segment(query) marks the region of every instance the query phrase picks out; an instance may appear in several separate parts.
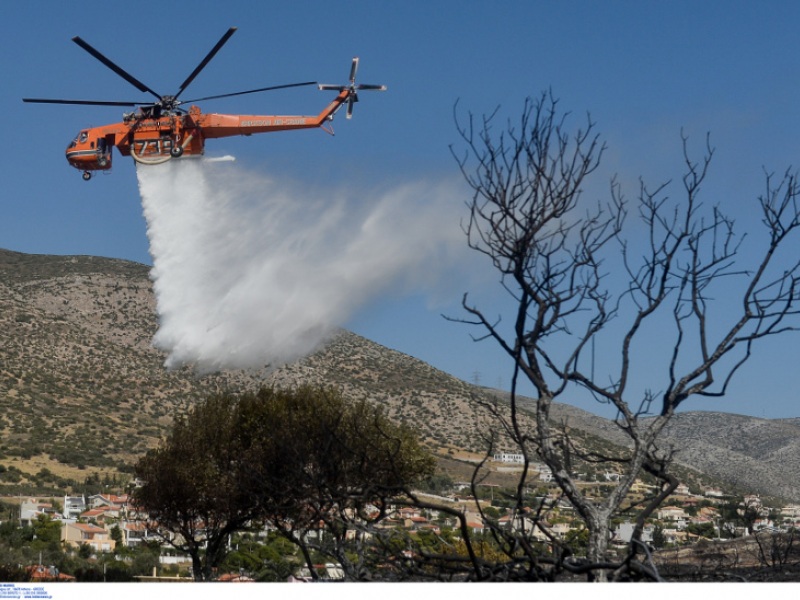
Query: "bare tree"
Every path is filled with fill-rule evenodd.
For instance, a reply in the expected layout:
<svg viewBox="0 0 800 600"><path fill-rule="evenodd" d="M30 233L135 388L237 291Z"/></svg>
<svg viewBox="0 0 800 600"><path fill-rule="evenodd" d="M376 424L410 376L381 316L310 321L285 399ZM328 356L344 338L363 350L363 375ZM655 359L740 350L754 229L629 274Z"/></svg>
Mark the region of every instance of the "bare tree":
<svg viewBox="0 0 800 600"><path fill-rule="evenodd" d="M763 567L775 570L779 570L789 565L796 565L798 561L798 552L797 548L798 532L793 528L788 532L769 530L756 532L752 537L755 541L757 548L755 553L759 562Z"/></svg>
<svg viewBox="0 0 800 600"><path fill-rule="evenodd" d="M617 180L612 180L609 201L590 205L581 198L586 179L597 169L605 149L590 118L572 133L567 130L568 113L561 113L551 93L526 100L520 122L497 129L497 112L480 118L455 119L464 148L451 150L473 194L464 228L470 247L487 257L500 275L502 285L515 301L510 319L496 318L464 297L463 306L469 316L459 320L481 327L480 339L493 338L509 356L513 365L510 413L500 423L526 459L543 461L589 531L586 561L567 560L563 566L601 580L626 576L643 565L635 560L644 521L679 483L669 472L674 450L659 445L659 435L681 405L692 396L722 397L759 340L795 329L799 298L797 253L787 252L796 241L800 224L797 175L787 172L781 179L767 173L765 192L758 200L765 232L761 249L741 252L744 237L734 232L734 222L718 206L704 207L698 198L714 153L707 139L702 160L691 160L686 136L682 136L685 168L681 201L671 201L665 184L651 188L642 181L632 212ZM614 456L587 453L553 415L553 402L587 392L598 402L614 407L617 426L629 439L628 448ZM627 559L614 562L609 554L610 519L622 509L634 481L645 472L659 481L658 491L641 510ZM576 461L612 463L620 479L605 495L590 497L576 477ZM521 377L534 387L535 427L523 427L517 396ZM649 373L660 372L659 388L636 389L645 362ZM600 374L595 372L595 349L604 359ZM658 341L649 337L657 324L660 332Z"/></svg>

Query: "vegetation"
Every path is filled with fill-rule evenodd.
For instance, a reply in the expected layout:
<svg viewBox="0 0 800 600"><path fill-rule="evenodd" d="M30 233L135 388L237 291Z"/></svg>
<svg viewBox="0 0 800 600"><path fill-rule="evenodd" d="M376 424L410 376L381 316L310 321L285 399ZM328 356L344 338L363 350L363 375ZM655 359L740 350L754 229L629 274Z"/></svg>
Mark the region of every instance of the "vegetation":
<svg viewBox="0 0 800 600"><path fill-rule="evenodd" d="M159 448L149 451L135 466L136 476L145 482L134 494L137 505L147 512L157 531L165 530L171 534L164 539L192 557L194 575L197 580L207 580L224 555L230 534L245 528L256 515L255 508L239 483L247 466L237 432L236 399L226 395L213 397L198 405L185 417L177 418L166 440Z"/></svg>
<svg viewBox="0 0 800 600"><path fill-rule="evenodd" d="M183 414L200 399L219 392L256 392L261 384L294 387L304 384L336 386L352 400L363 400L384 408L387 418L413 426L420 437L449 470L462 452L483 453L489 421L481 401L491 403L496 391L471 386L406 355L391 350L342 330L325 348L301 361L272 371L232 371L200 376L188 369L165 371L162 366L164 358L150 343L157 327L148 267L124 261L88 257L24 255L0 249L0 345L4 349L0 371L0 462L8 471L0 474L0 494L83 493L86 477L98 472L102 486L113 484L113 477L127 480L138 457L158 444L175 416ZM797 423L750 419L727 414L683 413L668 433L683 450L678 459L691 466L679 478L690 483L703 471L720 481L748 475L740 490L793 498L800 495L800 448ZM555 420L570 422L572 439L581 447L612 454L625 443L613 425L563 404L554 403L550 411ZM532 401L516 396L518 415L524 422L536 411ZM36 475L45 467L59 480L37 482ZM18 313L32 316L27 324L16 323ZM508 450L510 439L496 442ZM498 398L501 406L508 404L507 396Z"/></svg>
<svg viewBox="0 0 800 600"><path fill-rule="evenodd" d="M334 390L306 387L291 391L265 388L254 394L214 396L193 408L186 417L177 419L163 445L147 453L137 464L134 471L144 484L133 492L137 505L147 512L156 527L171 533L164 539L191 556L196 580L207 580L226 555L229 536L266 521L299 548L313 573L312 549L329 553L357 579L362 568L347 533L362 522L374 522L384 518L389 500L408 492L410 486L433 474L434 459L422 449L409 427L393 424L377 410L363 402L350 403ZM309 532L319 529L323 522L334 541L325 545L309 541Z"/></svg>
<svg viewBox="0 0 800 600"><path fill-rule="evenodd" d="M28 566L41 565L75 577L80 581L135 581L135 577L152 573L153 567L158 565L159 548L146 545L134 549L119 548L116 553L94 557L85 545L77 549L66 549L60 542L61 523L41 515L31 526L21 526L17 519L4 520L0 526L0 581L28 581L31 577ZM4 513L7 507L0 507Z"/></svg>

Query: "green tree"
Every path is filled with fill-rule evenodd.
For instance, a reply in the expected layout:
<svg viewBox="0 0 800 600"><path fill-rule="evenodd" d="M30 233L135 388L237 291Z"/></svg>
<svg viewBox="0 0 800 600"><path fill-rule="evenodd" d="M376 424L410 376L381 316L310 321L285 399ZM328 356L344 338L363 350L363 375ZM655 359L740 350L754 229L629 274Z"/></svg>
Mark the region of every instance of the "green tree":
<svg viewBox="0 0 800 600"><path fill-rule="evenodd" d="M135 474L145 483L133 492L136 501L146 512L155 526L179 536L164 536L170 544L188 553L192 560L193 575L196 580L207 580L226 553L226 542L231 534L246 527L255 514L256 505L241 489L243 448L239 444L237 413L237 400L233 395L212 396L194 407L187 416L176 419L166 440L156 449L149 452L136 463Z"/></svg>
<svg viewBox="0 0 800 600"><path fill-rule="evenodd" d="M579 556L585 556L588 544L589 536L588 530L582 528L580 529L570 529L565 536L565 544L567 548L569 548L572 553Z"/></svg>
<svg viewBox="0 0 800 600"><path fill-rule="evenodd" d="M77 553L80 558L84 559L88 559L92 556L93 552L92 546L86 543L82 543L79 547Z"/></svg>
<svg viewBox="0 0 800 600"><path fill-rule="evenodd" d="M393 423L379 410L363 401L349 402L339 392L332 389L305 386L294 390L262 389L258 394L243 397L241 403L240 432L250 450L246 460L250 467L247 487L258 500L264 517L284 535L300 548L309 567L313 564L312 551L321 552L340 563L349 578L359 579L371 575L370 553L365 551L364 543L371 535L365 535L364 528L385 517L390 500L407 493L410 488L434 474L434 459L421 446L414 431L406 425ZM316 530L324 523L324 532Z"/></svg>
<svg viewBox="0 0 800 600"><path fill-rule="evenodd" d="M500 510L493 506L489 506L483 509L483 511L485 516L490 518L496 520L500 518Z"/></svg>
<svg viewBox="0 0 800 600"><path fill-rule="evenodd" d="M664 528L660 525L656 525L653 530L652 539L653 546L657 549L661 549L665 547L667 542L666 540L666 536L664 532Z"/></svg>
<svg viewBox="0 0 800 600"><path fill-rule="evenodd" d="M115 524L110 531L110 535L111 539L115 542L115 548L122 549L123 539L122 531L119 526L120 525Z"/></svg>
<svg viewBox="0 0 800 600"><path fill-rule="evenodd" d="M38 548L45 547L49 549L59 549L61 538L61 522L53 520L50 516L40 514L32 524L34 535L34 540L35 544Z"/></svg>
<svg viewBox="0 0 800 600"><path fill-rule="evenodd" d="M716 535L716 530L713 524L708 522L704 523L691 523L686 527L686 531L691 534L710 539L713 539Z"/></svg>
<svg viewBox="0 0 800 600"><path fill-rule="evenodd" d="M269 582L285 582L298 568L302 564L298 554L297 546L276 532L270 532L264 541L257 541L246 535L234 540L233 545L235 549L227 556L220 566L220 572L236 572L241 570L258 581Z"/></svg>
<svg viewBox="0 0 800 600"><path fill-rule="evenodd" d="M159 566L160 547L156 544L151 542L137 545L130 554L130 572L132 576L141 575L151 575L154 569Z"/></svg>
<svg viewBox="0 0 800 600"><path fill-rule="evenodd" d="M306 563L313 564L313 552L325 552L343 565L354 579L363 572L365 555L352 550L360 541L348 533L386 515L389 499L407 491L409 486L433 474L434 460L421 446L411 428L392 424L380 411L363 402L349 402L336 390L302 387L295 390L264 389L239 396L228 394L213 396L193 408L185 418L177 419L166 440L155 450L149 452L136 464L135 473L145 483L133 493L137 502L161 528L181 536L165 538L192 557L194 578L207 581L227 554L227 541L233 533L247 530L257 519L267 520L302 551ZM316 541L309 541L309 532L317 532ZM324 523L325 534L316 531Z"/></svg>

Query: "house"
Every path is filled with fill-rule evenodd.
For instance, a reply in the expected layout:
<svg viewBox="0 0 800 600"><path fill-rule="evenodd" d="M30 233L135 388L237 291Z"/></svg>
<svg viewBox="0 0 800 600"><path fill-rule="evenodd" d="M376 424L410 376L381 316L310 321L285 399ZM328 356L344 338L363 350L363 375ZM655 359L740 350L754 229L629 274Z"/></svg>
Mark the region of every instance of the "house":
<svg viewBox="0 0 800 600"><path fill-rule="evenodd" d="M567 534L571 531L573 524L562 521L558 521L550 524L549 528L549 532L555 537L559 539L565 539Z"/></svg>
<svg viewBox="0 0 800 600"><path fill-rule="evenodd" d="M465 516L467 527L475 534L479 534L484 532L485 526L481 517L480 514L469 511L465 511Z"/></svg>
<svg viewBox="0 0 800 600"><path fill-rule="evenodd" d="M79 515L79 517L82 521L86 521L96 523L102 525L109 519L119 519L119 511L115 510L109 510L100 506L99 508L93 508L86 510Z"/></svg>
<svg viewBox="0 0 800 600"><path fill-rule="evenodd" d="M655 487L646 483L639 479L636 479L631 486L630 491L634 493L644 494L649 492ZM686 488L687 492L688 494L688 488Z"/></svg>
<svg viewBox="0 0 800 600"><path fill-rule="evenodd" d="M89 504L90 508L98 508L103 507L123 512L127 509L129 501L129 496L126 494L121 495L105 494L97 494L89 498Z"/></svg>
<svg viewBox="0 0 800 600"><path fill-rule="evenodd" d="M524 464L524 454L514 453L499 452L494 455L493 460L497 462L516 464Z"/></svg>
<svg viewBox="0 0 800 600"><path fill-rule="evenodd" d="M660 508L657 513L657 519L665 521L672 521L687 520L687 515L683 508L674 506L665 506L667 507Z"/></svg>
<svg viewBox="0 0 800 600"><path fill-rule="evenodd" d="M421 531L425 531L430 532L436 535L440 535L442 530L440 526L434 523L426 523L428 524L421 525L418 530Z"/></svg>
<svg viewBox="0 0 800 600"><path fill-rule="evenodd" d="M698 526L703 526L710 525L718 534L718 526L714 519L699 515L694 517L689 520L690 524Z"/></svg>
<svg viewBox="0 0 800 600"><path fill-rule="evenodd" d="M753 526L754 531L759 531L765 529L772 530L776 528L776 524L771 520L767 518L759 518L754 521Z"/></svg>
<svg viewBox="0 0 800 600"><path fill-rule="evenodd" d="M90 546L96 552L109 552L114 550L115 546L115 541L110 538L109 532L105 529L96 525L76 522L77 523L65 523L61 533L61 541L70 546L79 547L85 544Z"/></svg>
<svg viewBox="0 0 800 600"><path fill-rule="evenodd" d="M20 509L20 526L30 526L36 521L39 516L44 515L54 519L61 519L62 515L58 513L50 502L40 501L34 498L30 498L21 502Z"/></svg>
<svg viewBox="0 0 800 600"><path fill-rule="evenodd" d="M497 524L502 528L523 532L532 532L536 524L536 520L523 513L505 514L497 520Z"/></svg>
<svg viewBox="0 0 800 600"><path fill-rule="evenodd" d="M86 509L86 502L84 496L66 496L65 494L63 505L63 515L65 520L77 520Z"/></svg>
<svg viewBox="0 0 800 600"><path fill-rule="evenodd" d="M315 564L314 569L320 581L339 581L344 579L344 571L340 564L333 563L327 563L323 564ZM288 582L292 583L299 582L310 582L314 581L307 566L303 566L298 569L296 573L288 578Z"/></svg>
<svg viewBox="0 0 800 600"><path fill-rule="evenodd" d="M687 538L687 535L685 531L679 531L673 528L664 528L662 531L666 544L680 544L685 542Z"/></svg>
<svg viewBox="0 0 800 600"><path fill-rule="evenodd" d="M706 506L699 509L697 513L697 516L704 519L712 521L719 518L719 510L715 507Z"/></svg>
<svg viewBox="0 0 800 600"><path fill-rule="evenodd" d="M563 538L563 537L570 528L564 528L564 524L552 524L546 521L535 521L533 525L532 535L535 540L540 542L551 543L553 537Z"/></svg>
<svg viewBox="0 0 800 600"><path fill-rule="evenodd" d="M396 511L397 517L402 520L421 517L422 513L420 509L413 507L403 507Z"/></svg>
<svg viewBox="0 0 800 600"><path fill-rule="evenodd" d="M255 582L254 579L241 573L226 573L219 576L216 580L218 582Z"/></svg>
<svg viewBox="0 0 800 600"><path fill-rule="evenodd" d="M796 504L789 504L781 508L781 515L796 518L800 518L800 505Z"/></svg>
<svg viewBox="0 0 800 600"><path fill-rule="evenodd" d="M614 532L614 540L628 544L631 541L635 527L635 524L631 522L623 522L617 526ZM653 526L647 526L642 529L641 541L645 543L652 543L653 539Z"/></svg>
<svg viewBox="0 0 800 600"><path fill-rule="evenodd" d="M77 579L73 576L62 573L54 566L32 565L26 568L30 582L37 582L41 583L46 582L57 582L74 581Z"/></svg>
<svg viewBox="0 0 800 600"><path fill-rule="evenodd" d="M751 494L749 495L744 495L741 505L747 508L758 508L762 507L762 501L758 495Z"/></svg>
<svg viewBox="0 0 800 600"><path fill-rule="evenodd" d="M545 466L541 471L540 469L538 476L539 480L543 481L548 483L553 481L554 479L552 472L549 468Z"/></svg>
<svg viewBox="0 0 800 600"><path fill-rule="evenodd" d="M105 527L109 534L114 527L119 527L122 534L122 545L129 548L135 547L143 543L154 539L160 542L163 538L155 534L152 530L148 529L147 524L141 521L122 521L105 524Z"/></svg>
<svg viewBox="0 0 800 600"><path fill-rule="evenodd" d="M419 516L417 517L410 517L403 519L403 525L406 530L412 531L416 531L425 527L429 525L429 521L424 517Z"/></svg>

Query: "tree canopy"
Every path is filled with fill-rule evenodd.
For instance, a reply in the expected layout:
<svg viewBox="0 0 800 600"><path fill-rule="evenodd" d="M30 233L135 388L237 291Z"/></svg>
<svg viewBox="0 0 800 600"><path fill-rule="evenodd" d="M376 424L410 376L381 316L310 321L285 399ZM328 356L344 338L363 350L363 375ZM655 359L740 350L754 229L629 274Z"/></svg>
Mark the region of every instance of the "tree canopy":
<svg viewBox="0 0 800 600"><path fill-rule="evenodd" d="M256 515L253 503L241 493L238 482L242 475L242 448L238 434L236 409L239 401L232 395L213 396L194 407L187 416L176 419L168 436L160 446L140 459L135 468L136 476L145 483L134 491L136 505L147 512L150 521L171 534L167 541L189 553L192 558L195 579L210 578L212 568L223 558L226 540L230 534L243 528Z"/></svg>
<svg viewBox="0 0 800 600"><path fill-rule="evenodd" d="M378 409L364 402L349 402L340 392L326 388L301 387L295 390L268 388L242 395L224 394L211 397L194 407L185 417L176 420L171 431L160 447L146 454L136 465L136 474L144 484L133 493L136 501L154 524L169 533L170 542L192 555L195 579L209 579L215 566L223 560L229 535L267 521L303 550L307 562L312 561L306 533L323 523L333 532L333 540L345 541L345 530L384 513L387 500L408 491L408 487L433 473L434 460L421 446L410 428L390 422ZM343 546L334 544L332 551L338 560L346 560Z"/></svg>

